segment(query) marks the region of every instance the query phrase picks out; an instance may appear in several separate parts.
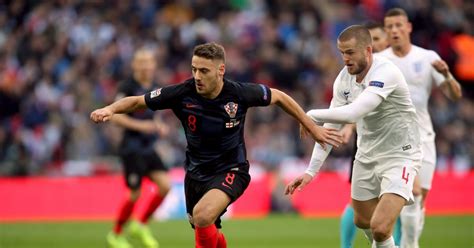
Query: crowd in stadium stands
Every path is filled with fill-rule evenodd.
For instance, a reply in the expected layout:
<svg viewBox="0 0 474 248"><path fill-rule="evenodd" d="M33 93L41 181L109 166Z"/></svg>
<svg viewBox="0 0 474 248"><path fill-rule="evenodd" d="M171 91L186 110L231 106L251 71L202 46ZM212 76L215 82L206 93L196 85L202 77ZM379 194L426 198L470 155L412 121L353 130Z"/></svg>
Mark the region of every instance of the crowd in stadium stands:
<svg viewBox="0 0 474 248"><path fill-rule="evenodd" d="M110 124L97 125L88 119L91 110L112 102L115 97L118 83L130 75L129 62L135 49L146 46L154 49L158 56L158 69L156 78L161 85L178 83L191 76L190 59L194 45L208 41L216 41L224 45L227 51L226 76L239 81L260 82L283 90L299 101L305 110L328 107L332 92L332 83L343 65L335 44L336 35L348 25L364 23L369 20L381 21L385 10L392 7L403 7L409 14L414 26L413 43L434 50L454 68L463 61L459 58L470 54L461 54L453 42L458 37L466 37L472 41L474 33L474 3L470 1L428 0L414 1L392 0L359 1L263 0L225 0L135 1L127 0L93 1L66 0L46 1L13 0L0 2L0 175L14 176L27 175L87 175L112 172L118 169L116 156L122 130ZM429 105L437 134L439 169L465 171L474 168L474 78L468 73L461 75L462 71L451 69L462 84L465 98L455 104L435 92ZM257 108L248 114L246 140L250 160L263 165L270 170L277 170L283 162L296 158L307 161L314 146L309 140L300 140L297 123L275 108ZM168 166L180 166L184 160L185 140L179 122L167 111L161 113L163 120L171 125L173 134L157 143L157 149ZM352 147L347 145L334 151L325 169L335 170L347 168Z"/></svg>

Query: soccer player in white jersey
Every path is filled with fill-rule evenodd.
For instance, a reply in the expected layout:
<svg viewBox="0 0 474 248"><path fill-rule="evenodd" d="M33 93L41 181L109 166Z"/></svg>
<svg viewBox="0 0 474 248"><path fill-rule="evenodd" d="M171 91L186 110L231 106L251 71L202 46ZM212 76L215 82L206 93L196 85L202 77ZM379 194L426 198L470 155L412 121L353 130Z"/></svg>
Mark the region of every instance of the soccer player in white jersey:
<svg viewBox="0 0 474 248"><path fill-rule="evenodd" d="M354 223L354 211L352 205L348 203L345 208L341 216L340 227L340 248L349 248L353 247L353 242L355 238L356 234L357 228ZM372 48L373 53L376 53L386 49L389 45L388 43L387 36L384 30L383 24L378 22L369 22L363 26L365 26L368 29L372 39ZM349 142L353 134L355 128L355 124L346 124L340 131L343 138L343 143L345 144ZM394 229L393 235L395 244L399 244L400 238L400 233L399 229L400 224L397 219L397 223ZM353 162L355 155L355 150L351 162ZM352 165L351 167L350 176L352 178ZM349 181L350 183L351 179L350 177Z"/></svg>
<svg viewBox="0 0 474 248"><path fill-rule="evenodd" d="M358 149L354 163L351 190L352 203L355 213L354 220L356 225L364 231L367 237L374 247L395 247L392 231L395 222L403 206L413 202L412 190L414 178L420 166L421 160L421 145L417 126L415 109L411 101L407 85L403 76L399 69L387 59L372 55L371 36L366 27L355 25L347 28L339 35L337 44L345 65L334 82L333 97L329 109L312 110L307 113L314 121L327 123L324 125L340 128L340 124L356 122L358 137ZM300 190L310 182L319 170L330 151L330 147L325 150L319 145L315 144L310 163L305 173L288 184L285 189L285 194L293 194L296 189Z"/></svg>
<svg viewBox="0 0 474 248"><path fill-rule="evenodd" d="M412 26L405 11L399 8L394 8L386 12L384 19L384 26L387 34L390 47L379 54L389 59L401 70L408 84L412 101L416 109L422 144L423 157L421 169L414 185L415 204L404 208L401 213L402 227L402 234L401 247L405 248L414 247L418 247L418 240L422 230L424 221L424 201L431 186L436 162L435 135L428 110L428 101L433 87L440 87L442 92L449 98L453 100L460 99L462 95L460 85L452 76L447 65L436 52L413 45L410 40L410 34L412 30Z"/></svg>

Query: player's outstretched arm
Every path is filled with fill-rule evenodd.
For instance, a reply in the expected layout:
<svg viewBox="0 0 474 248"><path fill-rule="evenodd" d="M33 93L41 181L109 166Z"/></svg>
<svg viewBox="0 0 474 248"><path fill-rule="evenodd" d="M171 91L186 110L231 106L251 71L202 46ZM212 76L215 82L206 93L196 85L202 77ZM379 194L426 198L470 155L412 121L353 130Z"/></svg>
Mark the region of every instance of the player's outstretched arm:
<svg viewBox="0 0 474 248"><path fill-rule="evenodd" d="M368 90L364 90L356 99L355 101L347 105L337 107L328 109L319 109L311 110L307 113L314 121L328 123L336 123L340 124L353 123L359 119L363 117L374 110L383 100L381 96Z"/></svg>
<svg viewBox="0 0 474 248"><path fill-rule="evenodd" d="M437 60L432 63L432 65L435 69L437 71L442 74L445 78L445 81L442 83L441 88L442 92L450 99L454 101L455 101L459 100L462 96L462 92L461 87L459 83L452 75L449 70L449 68L446 62L442 60Z"/></svg>
<svg viewBox="0 0 474 248"><path fill-rule="evenodd" d="M310 133L313 139L317 142L323 147L325 147L325 144L330 144L337 147L342 143L342 138L337 129L319 127L309 118L295 100L283 92L279 90L271 88L271 93L272 97L271 104L276 104L286 112L298 120Z"/></svg>
<svg viewBox="0 0 474 248"><path fill-rule="evenodd" d="M95 122L95 123L104 122L111 120L112 116L115 114L129 113L140 109L144 109L147 107L145 102L145 98L142 94L142 96L132 96L123 98L103 108L98 109L93 111L90 116L91 120Z"/></svg>

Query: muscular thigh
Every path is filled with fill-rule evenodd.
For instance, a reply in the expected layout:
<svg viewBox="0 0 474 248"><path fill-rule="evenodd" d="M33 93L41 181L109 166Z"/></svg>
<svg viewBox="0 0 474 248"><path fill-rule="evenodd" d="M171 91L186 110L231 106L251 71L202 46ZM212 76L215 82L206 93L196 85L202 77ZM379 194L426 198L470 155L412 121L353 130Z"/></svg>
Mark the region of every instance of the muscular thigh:
<svg viewBox="0 0 474 248"><path fill-rule="evenodd" d="M402 208L406 203L405 199L399 195L390 193L382 195L373 213L371 220L371 225L377 226L381 225L390 228L391 231L394 224L399 215Z"/></svg>
<svg viewBox="0 0 474 248"><path fill-rule="evenodd" d="M354 210L354 211L355 217L354 215L356 225L362 228L366 229L370 227L370 221L375 210L377 206L379 199L375 198L370 200L364 201L360 201L353 199L352 198L352 203Z"/></svg>
<svg viewBox="0 0 474 248"><path fill-rule="evenodd" d="M218 190L224 194L229 200L224 207L218 217L215 224L220 229L220 217L225 213L227 206L239 198L248 186L250 182L250 176L247 170L243 170L233 171L231 170L227 172L219 174L209 181L203 182L197 181L186 175L185 182L186 207L189 218L192 218L194 208L199 204L209 203L213 204L213 197L209 197L214 195L214 199L218 199L220 194L213 193L207 196L205 195L212 190Z"/></svg>

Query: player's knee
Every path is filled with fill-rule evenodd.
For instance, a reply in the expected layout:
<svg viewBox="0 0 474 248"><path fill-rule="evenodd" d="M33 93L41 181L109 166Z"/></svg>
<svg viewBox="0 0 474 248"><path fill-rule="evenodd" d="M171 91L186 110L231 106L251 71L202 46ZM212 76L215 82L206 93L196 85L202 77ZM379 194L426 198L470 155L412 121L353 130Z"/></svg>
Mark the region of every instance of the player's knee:
<svg viewBox="0 0 474 248"><path fill-rule="evenodd" d="M359 215L355 215L354 218L354 224L359 228L364 229L368 229L370 226L370 220Z"/></svg>
<svg viewBox="0 0 474 248"><path fill-rule="evenodd" d="M159 189L159 194L164 197L165 196L168 194L171 188L171 185L169 184L164 184L160 186Z"/></svg>
<svg viewBox="0 0 474 248"><path fill-rule="evenodd" d="M388 223L372 221L370 226L373 234L374 240L379 241L383 241L387 239L391 236L391 228L389 224Z"/></svg>
<svg viewBox="0 0 474 248"><path fill-rule="evenodd" d="M422 191L421 187L413 187L413 188L412 192L414 196L418 196L422 195Z"/></svg>
<svg viewBox="0 0 474 248"><path fill-rule="evenodd" d="M214 214L212 210L212 208L205 206L196 206L193 210L193 221L195 226L200 227L205 227L210 225L214 223L215 219Z"/></svg>

